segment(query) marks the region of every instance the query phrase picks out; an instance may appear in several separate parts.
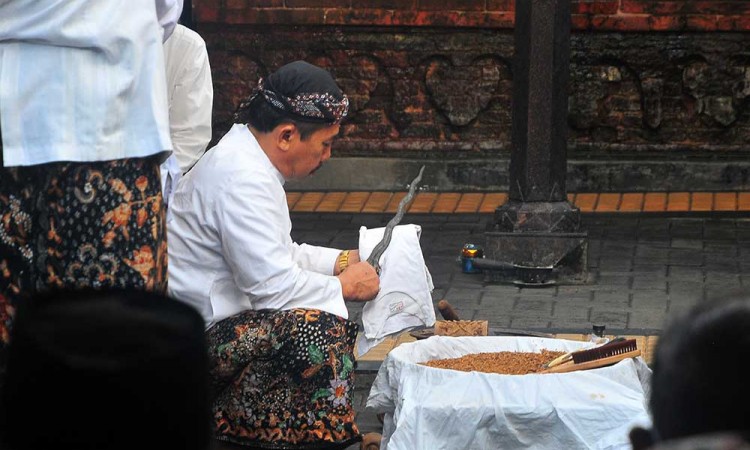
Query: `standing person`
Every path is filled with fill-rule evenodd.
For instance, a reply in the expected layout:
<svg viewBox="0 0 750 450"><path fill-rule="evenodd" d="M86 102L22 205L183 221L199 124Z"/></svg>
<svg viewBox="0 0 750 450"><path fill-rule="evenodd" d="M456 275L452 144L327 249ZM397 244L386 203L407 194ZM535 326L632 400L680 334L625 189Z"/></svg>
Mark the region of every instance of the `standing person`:
<svg viewBox="0 0 750 450"><path fill-rule="evenodd" d="M183 173L187 172L203 154L211 138L211 128L213 97L213 89L210 65L205 43L199 34L178 23L172 34L164 44L170 132L174 152L161 166L161 179L164 201L167 208L167 219L170 215L168 208L173 190Z"/></svg>
<svg viewBox="0 0 750 450"><path fill-rule="evenodd" d="M232 129L189 170L177 187L171 207L173 218L169 225L170 295L196 307L203 315L207 328L210 376L216 396L213 407L216 439L236 444L272 448L323 448L328 445L344 446L360 439L350 400L354 366L353 349L358 326L348 319L345 301L369 301L377 295L380 283L373 266L359 260L359 252L296 244L290 236L291 223L283 185L286 180L307 177L330 157L332 143L348 110L348 100L327 71L299 60L286 65L259 82L254 94L241 106Z"/></svg>
<svg viewBox="0 0 750 450"><path fill-rule="evenodd" d="M0 163L0 360L7 341L14 307L25 296L48 288L109 287L129 287L164 292L166 288L166 234L158 165L171 149L162 45L180 15L183 0L56 0L34 1L8 0L0 2L0 129L2 133L2 157Z"/></svg>

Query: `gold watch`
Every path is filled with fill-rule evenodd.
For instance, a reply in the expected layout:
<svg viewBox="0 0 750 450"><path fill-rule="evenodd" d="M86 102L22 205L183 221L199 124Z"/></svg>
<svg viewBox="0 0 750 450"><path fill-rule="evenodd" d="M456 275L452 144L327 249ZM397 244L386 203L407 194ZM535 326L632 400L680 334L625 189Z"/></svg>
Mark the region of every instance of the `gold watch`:
<svg viewBox="0 0 750 450"><path fill-rule="evenodd" d="M344 250L339 254L338 261L338 265L339 273L342 272L348 267L349 263L349 256L350 250Z"/></svg>

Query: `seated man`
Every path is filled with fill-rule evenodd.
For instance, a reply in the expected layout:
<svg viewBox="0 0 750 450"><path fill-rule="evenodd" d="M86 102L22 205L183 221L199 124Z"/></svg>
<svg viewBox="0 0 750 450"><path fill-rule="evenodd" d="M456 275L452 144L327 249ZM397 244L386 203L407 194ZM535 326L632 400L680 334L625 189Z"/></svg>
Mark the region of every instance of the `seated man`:
<svg viewBox="0 0 750 450"><path fill-rule="evenodd" d="M653 430L635 429L629 433L634 450L646 449L656 444L658 448L735 448L750 437L750 420L745 413L745 407L750 399L750 390L747 385L744 364L750 356L750 338L747 332L750 321L750 296L739 297L699 304L683 317L668 324L657 344L654 358L650 405L653 422Z"/></svg>
<svg viewBox="0 0 750 450"><path fill-rule="evenodd" d="M215 390L214 415L216 438L225 442L267 448L320 448L321 444L344 446L360 439L350 402L354 364L353 348L358 326L349 320L345 301L369 301L377 295L380 281L373 267L359 259L358 250L345 251L294 243L290 237L291 223L283 185L286 180L305 177L315 171L331 155L331 146L348 108L348 101L327 71L300 61L289 63L259 82L254 94L240 106L233 128L178 183L171 206L173 217L169 225L169 289L172 296L198 308L206 321L212 386Z"/></svg>

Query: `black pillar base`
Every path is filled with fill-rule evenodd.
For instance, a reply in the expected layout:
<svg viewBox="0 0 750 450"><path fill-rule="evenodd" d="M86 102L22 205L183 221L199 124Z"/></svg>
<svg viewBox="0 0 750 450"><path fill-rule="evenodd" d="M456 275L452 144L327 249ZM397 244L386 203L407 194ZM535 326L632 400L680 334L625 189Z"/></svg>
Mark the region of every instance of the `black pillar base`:
<svg viewBox="0 0 750 450"><path fill-rule="evenodd" d="M580 211L567 201L553 202L530 202L510 201L496 209L494 222L485 234L484 259L475 261L475 266L483 270L486 282L510 283L532 286L543 286L557 283L572 284L581 284L587 282L587 253L588 233L580 231Z"/></svg>
<svg viewBox="0 0 750 450"><path fill-rule="evenodd" d="M485 233L486 240L484 248L485 258L474 260L474 266L483 270L485 282L496 283L511 283L524 286L544 286L558 284L583 284L588 281L587 258L588 232L566 233L514 232L489 232Z"/></svg>
<svg viewBox="0 0 750 450"><path fill-rule="evenodd" d="M493 223L491 231L512 232L544 232L548 233L565 232L577 232L580 228L580 210L567 201L545 202L525 202L510 200L495 210Z"/></svg>

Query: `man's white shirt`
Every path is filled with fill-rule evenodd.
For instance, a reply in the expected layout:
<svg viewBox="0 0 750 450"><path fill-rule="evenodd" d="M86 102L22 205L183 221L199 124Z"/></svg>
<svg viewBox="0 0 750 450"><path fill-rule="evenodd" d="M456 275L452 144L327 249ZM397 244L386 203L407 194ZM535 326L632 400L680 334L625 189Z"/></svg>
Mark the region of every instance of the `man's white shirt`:
<svg viewBox="0 0 750 450"><path fill-rule="evenodd" d="M171 206L173 218L168 224L169 256L169 291L170 295L195 307L201 312L208 327L221 320L246 310L308 308L316 308L348 319L348 314L339 280L332 275L336 259L341 250L294 243L290 235L292 225L283 187L284 179L265 154L246 125L235 124L216 146L209 150L180 181L175 191Z"/></svg>

